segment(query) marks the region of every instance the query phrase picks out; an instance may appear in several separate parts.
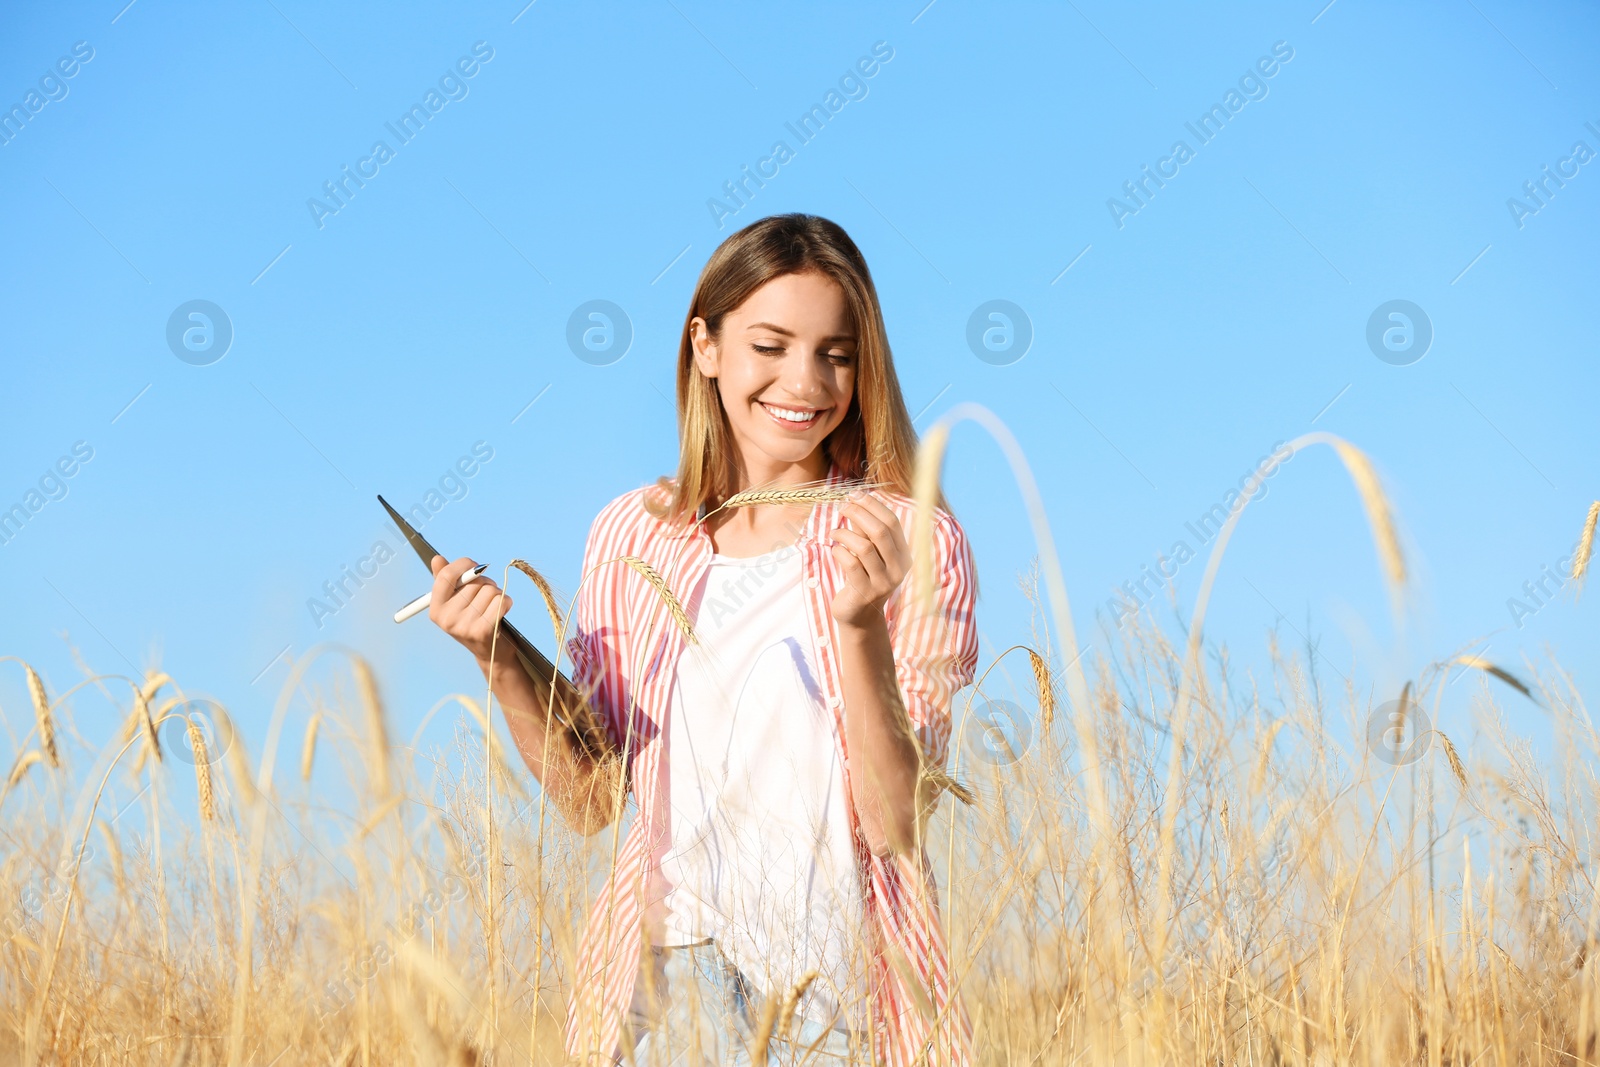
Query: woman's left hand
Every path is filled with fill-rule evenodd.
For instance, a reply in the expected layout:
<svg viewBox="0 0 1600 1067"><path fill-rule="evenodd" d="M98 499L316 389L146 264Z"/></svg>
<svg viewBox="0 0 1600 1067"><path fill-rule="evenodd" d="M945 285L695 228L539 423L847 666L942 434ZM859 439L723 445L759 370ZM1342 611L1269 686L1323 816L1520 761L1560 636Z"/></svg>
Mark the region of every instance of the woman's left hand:
<svg viewBox="0 0 1600 1067"><path fill-rule="evenodd" d="M860 491L841 510L849 525L831 530L833 558L843 571L844 583L834 596L831 607L834 618L840 625L862 627L874 621L882 622L885 602L901 583L909 569L910 551L902 526L892 511L868 491Z"/></svg>

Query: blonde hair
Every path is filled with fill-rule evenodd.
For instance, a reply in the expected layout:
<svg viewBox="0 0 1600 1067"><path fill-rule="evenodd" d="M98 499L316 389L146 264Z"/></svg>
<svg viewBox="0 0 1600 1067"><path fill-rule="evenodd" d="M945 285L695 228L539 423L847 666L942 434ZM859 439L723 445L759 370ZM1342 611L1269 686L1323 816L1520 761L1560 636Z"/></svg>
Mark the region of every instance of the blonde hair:
<svg viewBox="0 0 1600 1067"><path fill-rule="evenodd" d="M868 480L892 491L910 496L917 441L895 371L878 298L867 264L854 242L838 224L815 215L793 213L762 218L730 236L716 249L700 274L685 320L679 348L676 391L680 438L679 472L675 482L663 476L657 484L662 493L646 494L646 507L659 517L679 523L688 523L703 505L712 509L736 491L737 470L731 430L715 381L702 375L695 363L690 327L696 317L704 319L713 340L719 336L724 318L770 280L787 274L818 273L834 280L843 291L857 337L855 389L845 419L823 442L827 457L847 478Z"/></svg>

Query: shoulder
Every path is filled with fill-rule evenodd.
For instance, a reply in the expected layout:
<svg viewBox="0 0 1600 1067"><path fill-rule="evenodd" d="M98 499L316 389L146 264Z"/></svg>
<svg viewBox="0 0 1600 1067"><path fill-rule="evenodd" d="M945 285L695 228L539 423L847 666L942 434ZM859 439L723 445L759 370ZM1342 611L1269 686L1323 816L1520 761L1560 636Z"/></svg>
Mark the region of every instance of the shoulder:
<svg viewBox="0 0 1600 1067"><path fill-rule="evenodd" d="M588 548L591 553L602 553L606 555L639 554L639 549L677 530L672 524L654 514L647 505L655 504L665 499L665 491L659 485L649 485L626 492L614 498L599 511L591 525L588 537Z"/></svg>

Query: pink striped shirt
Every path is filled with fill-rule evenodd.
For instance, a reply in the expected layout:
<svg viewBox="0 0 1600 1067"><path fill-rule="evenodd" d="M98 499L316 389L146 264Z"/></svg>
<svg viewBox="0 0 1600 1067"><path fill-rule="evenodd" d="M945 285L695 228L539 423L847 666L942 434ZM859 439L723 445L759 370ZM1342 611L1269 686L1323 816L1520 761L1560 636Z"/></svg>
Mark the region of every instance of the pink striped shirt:
<svg viewBox="0 0 1600 1067"><path fill-rule="evenodd" d="M620 496L600 511L589 532L569 651L579 689L593 689L592 704L614 743L624 752L636 813L623 836L620 823L610 829L614 861L581 936L566 1029L567 1052L582 1059L612 1063L639 966L647 918L665 895L657 864L667 845L671 821L662 743L668 734L665 718L683 638L653 588L619 557L638 556L655 568L682 600L698 585L715 549L701 524L677 527L648 515L642 488ZM873 962L869 976L876 1062L908 1067L920 1058L926 1064L967 1064L971 1057L971 1024L952 982L931 866L922 849L882 858L867 850L853 805L849 816L860 869ZM973 679L978 653L975 568L964 532L952 515L938 510L933 536L935 595L928 609L915 606L910 576L884 605L902 700L929 762L942 767L949 747L951 696ZM830 531L843 524L838 503L816 503L798 539L808 620L822 695L836 716L847 790L852 767L845 746L842 680L830 603L843 578L826 542ZM915 508L909 497L878 491L910 536ZM828 484L845 481L835 467Z"/></svg>

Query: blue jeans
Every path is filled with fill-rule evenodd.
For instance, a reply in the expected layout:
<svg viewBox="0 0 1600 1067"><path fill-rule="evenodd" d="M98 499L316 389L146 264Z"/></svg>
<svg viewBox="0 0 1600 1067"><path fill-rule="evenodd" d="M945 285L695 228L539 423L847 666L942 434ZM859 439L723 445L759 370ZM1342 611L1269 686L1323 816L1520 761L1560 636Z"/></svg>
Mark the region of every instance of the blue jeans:
<svg viewBox="0 0 1600 1067"><path fill-rule="evenodd" d="M623 1048L617 1062L642 1067L750 1067L750 1048L763 1007L762 992L709 941L685 947L650 947L623 1028ZM773 1035L769 1044L769 1064L786 1066L803 1064L827 1067L871 1063L870 1043L866 1034L824 1025L797 1015L786 1038Z"/></svg>

